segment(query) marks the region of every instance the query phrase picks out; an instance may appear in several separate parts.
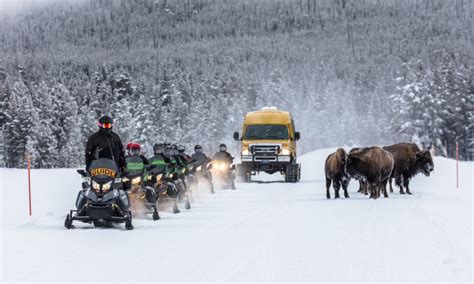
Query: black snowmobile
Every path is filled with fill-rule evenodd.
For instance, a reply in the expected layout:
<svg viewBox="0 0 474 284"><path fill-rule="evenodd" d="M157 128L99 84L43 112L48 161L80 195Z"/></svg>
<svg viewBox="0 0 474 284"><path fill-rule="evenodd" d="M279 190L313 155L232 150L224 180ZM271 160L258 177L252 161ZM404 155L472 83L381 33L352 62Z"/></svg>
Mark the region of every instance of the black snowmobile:
<svg viewBox="0 0 474 284"><path fill-rule="evenodd" d="M212 174L215 178L216 176L217 181L222 189L231 189L235 190L235 176L234 172L235 168L235 165L231 164L228 160L223 160L214 158L212 161Z"/></svg>
<svg viewBox="0 0 474 284"><path fill-rule="evenodd" d="M194 186L197 188L199 184L199 181L204 181L208 186L211 194L215 194L214 187L212 180L212 175L210 171L213 168L212 163L195 164L193 160L193 165L190 171L194 176L195 178L195 182Z"/></svg>
<svg viewBox="0 0 474 284"><path fill-rule="evenodd" d="M126 160L127 167L125 175L123 179L124 185L128 193L131 203L132 213L137 215L142 214L152 214L152 219L156 220L160 219L157 207L157 200L158 198L155 193L151 181L152 176L149 175L149 166L144 164L142 158L139 156L128 156Z"/></svg>
<svg viewBox="0 0 474 284"><path fill-rule="evenodd" d="M125 223L125 227L128 231L133 229L131 213L129 209L130 205L128 194L122 188L122 180L117 165L113 160L102 158L97 160L93 161L88 172L81 169L76 171L85 179L82 184L83 190L79 192L76 202L76 206L77 210L70 210L66 217L64 224L67 229L74 228L73 221L76 220L86 223L92 223L97 227L105 226L109 227L116 223Z"/></svg>
<svg viewBox="0 0 474 284"><path fill-rule="evenodd" d="M180 211L177 205L179 196L179 191L171 176L172 176L171 170L167 165L165 161L160 157L155 155L148 159L150 163L151 167L149 173L149 179L152 184L156 194L158 198L158 203L165 206L170 204L174 207L172 210L174 214L179 213Z"/></svg>

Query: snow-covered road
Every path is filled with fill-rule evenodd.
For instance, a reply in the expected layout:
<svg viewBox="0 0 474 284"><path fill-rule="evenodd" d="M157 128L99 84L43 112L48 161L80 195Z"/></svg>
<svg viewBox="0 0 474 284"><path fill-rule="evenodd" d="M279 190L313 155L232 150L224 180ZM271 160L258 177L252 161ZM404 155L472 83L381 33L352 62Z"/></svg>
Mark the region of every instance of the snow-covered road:
<svg viewBox="0 0 474 284"><path fill-rule="evenodd" d="M301 157L303 172L302 182L295 184L280 183L280 177L268 176L256 177L262 181L239 185L237 191L219 190L213 196L202 191L191 209L178 214L161 213L162 219L157 221L134 219L134 231L119 229L97 229L77 222L78 229L64 230L63 221L67 210L72 208L80 180L74 170L33 170L33 217L27 217L25 171L1 169L2 249L1 280L8 281L116 281L214 281L384 281L424 280L443 281L470 281L472 277L472 215L473 163L461 163L461 189L455 190L454 161L441 158L435 158L435 174L431 177L417 176L412 185L414 196L403 196L393 192L388 199L371 200L357 193L356 181L350 182L350 199L326 200L323 167L324 159L331 150L319 150Z"/></svg>

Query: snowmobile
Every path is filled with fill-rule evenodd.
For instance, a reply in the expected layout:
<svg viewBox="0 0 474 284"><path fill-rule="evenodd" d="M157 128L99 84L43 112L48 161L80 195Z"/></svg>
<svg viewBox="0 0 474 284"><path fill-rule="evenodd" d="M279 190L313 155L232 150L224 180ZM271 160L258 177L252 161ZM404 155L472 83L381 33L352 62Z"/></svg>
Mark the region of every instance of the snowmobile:
<svg viewBox="0 0 474 284"><path fill-rule="evenodd" d="M123 179L124 185L128 192L131 203L132 213L134 215L146 214L144 215L152 214L152 219L156 220L160 219L157 207L158 202L157 200L157 196L154 191L153 186L150 181L151 177L148 173L141 157L139 156L130 156L126 158L127 170Z"/></svg>
<svg viewBox="0 0 474 284"><path fill-rule="evenodd" d="M171 169L170 176L169 174L170 181L172 181L178 190L178 199L179 203L184 201L186 210L191 208L189 195L190 195L189 185L186 180L185 177L186 168L185 167L181 167L177 165L174 165Z"/></svg>
<svg viewBox="0 0 474 284"><path fill-rule="evenodd" d="M148 179L150 183L151 183L158 198L158 204L164 206L172 204L174 214L179 213L180 211L177 205L179 196L179 191L176 185L171 177L172 174L166 163L160 157L156 156L151 156L149 160L151 168L148 174Z"/></svg>
<svg viewBox="0 0 474 284"><path fill-rule="evenodd" d="M214 187L212 180L212 175L210 171L212 168L212 163L208 163L207 166L203 164L197 165L199 164L194 164L191 169L190 171L194 176L196 179L195 183L195 187L197 188L200 181L204 181L208 186L211 194L215 194Z"/></svg>
<svg viewBox="0 0 474 284"><path fill-rule="evenodd" d="M82 186L83 190L79 192L76 201L76 206L77 210L70 210L66 217L64 224L67 229L74 228L73 223L74 219L85 223L92 223L97 227L105 226L110 227L115 223L125 223L125 227L128 231L133 229L132 220L132 215L129 209L130 203L128 195L122 188L122 180L117 165L113 160L102 158L92 162L88 172L81 169L76 171L83 177Z"/></svg>
<svg viewBox="0 0 474 284"><path fill-rule="evenodd" d="M235 191L235 176L234 172L235 166L228 161L222 160L212 160L212 171L211 169L212 175L217 178L216 179L220 185L221 189L234 189Z"/></svg>

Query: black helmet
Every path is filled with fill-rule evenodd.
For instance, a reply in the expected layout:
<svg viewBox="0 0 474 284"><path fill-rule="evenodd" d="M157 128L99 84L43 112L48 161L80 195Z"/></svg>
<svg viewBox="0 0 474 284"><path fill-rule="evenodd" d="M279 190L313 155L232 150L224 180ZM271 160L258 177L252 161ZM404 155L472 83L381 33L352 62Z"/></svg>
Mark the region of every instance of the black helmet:
<svg viewBox="0 0 474 284"><path fill-rule="evenodd" d="M162 154L164 151L164 144L162 143L156 143L155 145L154 143L153 150L155 155L158 154Z"/></svg>
<svg viewBox="0 0 474 284"><path fill-rule="evenodd" d="M195 145L194 150L196 152L202 152L202 146L200 145Z"/></svg>
<svg viewBox="0 0 474 284"><path fill-rule="evenodd" d="M98 125L101 130L101 131L105 131L108 135L111 134L113 123L113 119L109 116L107 115L105 115L101 117L98 122Z"/></svg>
<svg viewBox="0 0 474 284"><path fill-rule="evenodd" d="M113 124L113 120L110 116L106 115L105 115L101 117L100 116L99 123L101 124L108 123Z"/></svg>
<svg viewBox="0 0 474 284"><path fill-rule="evenodd" d="M227 150L227 146L223 143L219 145L219 151L222 152L226 152Z"/></svg>
<svg viewBox="0 0 474 284"><path fill-rule="evenodd" d="M186 147L183 145L178 145L177 147L177 151L180 153L184 153L186 151Z"/></svg>

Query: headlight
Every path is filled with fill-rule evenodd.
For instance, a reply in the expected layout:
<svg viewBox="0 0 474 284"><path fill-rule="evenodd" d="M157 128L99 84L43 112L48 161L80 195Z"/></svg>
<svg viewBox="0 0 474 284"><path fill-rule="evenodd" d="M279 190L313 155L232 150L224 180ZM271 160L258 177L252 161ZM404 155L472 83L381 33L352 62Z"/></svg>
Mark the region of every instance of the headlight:
<svg viewBox="0 0 474 284"><path fill-rule="evenodd" d="M110 181L108 182L104 184L103 183L102 189L105 193L106 192L110 190L112 183L112 181Z"/></svg>
<svg viewBox="0 0 474 284"><path fill-rule="evenodd" d="M121 180L124 182L128 182L130 180L126 177L125 177Z"/></svg>
<svg viewBox="0 0 474 284"><path fill-rule="evenodd" d="M162 176L162 174L158 174L160 175L157 175L156 179L157 177L157 180L161 180Z"/></svg>
<svg viewBox="0 0 474 284"><path fill-rule="evenodd" d="M282 155L290 155L290 150L288 149L282 149L281 154Z"/></svg>
<svg viewBox="0 0 474 284"><path fill-rule="evenodd" d="M140 183L141 181L141 177L136 177L134 178L133 178L131 182L133 184L131 185L136 185Z"/></svg>
<svg viewBox="0 0 474 284"><path fill-rule="evenodd" d="M249 155L249 150L248 149L244 149L242 152L242 155Z"/></svg>
<svg viewBox="0 0 474 284"><path fill-rule="evenodd" d="M198 168L195 170L200 171L202 170L202 166L198 166L200 167L196 167Z"/></svg>
<svg viewBox="0 0 474 284"><path fill-rule="evenodd" d="M174 174L170 174L170 178L173 178Z"/></svg>
<svg viewBox="0 0 474 284"><path fill-rule="evenodd" d="M145 178L149 181L152 179L152 175L149 175Z"/></svg>
<svg viewBox="0 0 474 284"><path fill-rule="evenodd" d="M92 186L95 191L99 191L100 189L100 184L93 180L92 182Z"/></svg>

